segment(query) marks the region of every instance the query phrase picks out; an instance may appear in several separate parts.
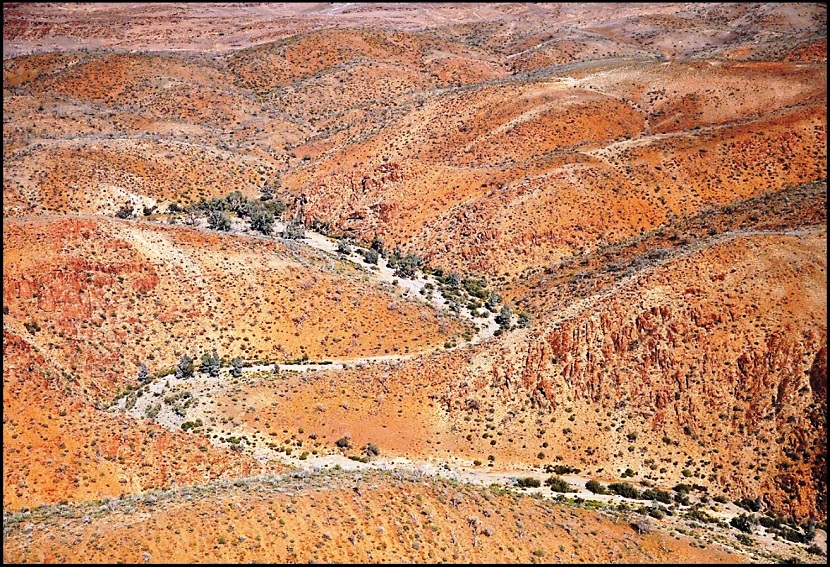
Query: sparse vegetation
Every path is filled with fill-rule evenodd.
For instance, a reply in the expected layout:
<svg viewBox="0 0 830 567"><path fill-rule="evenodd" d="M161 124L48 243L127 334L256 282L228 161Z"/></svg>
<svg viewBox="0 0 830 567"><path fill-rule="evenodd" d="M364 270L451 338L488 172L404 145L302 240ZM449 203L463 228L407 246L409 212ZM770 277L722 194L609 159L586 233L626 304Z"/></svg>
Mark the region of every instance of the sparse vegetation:
<svg viewBox="0 0 830 567"><path fill-rule="evenodd" d="M576 492L576 489L569 483L557 475L553 475L545 480L545 486L549 486L552 491L562 493L567 493Z"/></svg>
<svg viewBox="0 0 830 567"><path fill-rule="evenodd" d="M194 364L192 359L186 354L183 354L175 368L175 377L180 379L192 377L194 372Z"/></svg>
<svg viewBox="0 0 830 567"><path fill-rule="evenodd" d="M821 562L825 543L810 518L825 522L826 355L826 7L814 4L615 6L612 11L576 5L278 6L118 6L4 4L4 560L14 563L85 561L96 562L456 563Z"/></svg>

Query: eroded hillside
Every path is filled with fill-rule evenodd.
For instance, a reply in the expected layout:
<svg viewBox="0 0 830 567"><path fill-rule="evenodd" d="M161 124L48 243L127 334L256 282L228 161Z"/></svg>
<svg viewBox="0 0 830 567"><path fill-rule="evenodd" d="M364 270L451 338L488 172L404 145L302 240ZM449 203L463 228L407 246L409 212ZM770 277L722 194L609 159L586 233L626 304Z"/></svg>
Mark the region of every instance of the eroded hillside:
<svg viewBox="0 0 830 567"><path fill-rule="evenodd" d="M283 562L757 562L826 560L826 179L827 169L826 6L806 3L529 4L9 4L3 5L3 395L4 561Z"/></svg>

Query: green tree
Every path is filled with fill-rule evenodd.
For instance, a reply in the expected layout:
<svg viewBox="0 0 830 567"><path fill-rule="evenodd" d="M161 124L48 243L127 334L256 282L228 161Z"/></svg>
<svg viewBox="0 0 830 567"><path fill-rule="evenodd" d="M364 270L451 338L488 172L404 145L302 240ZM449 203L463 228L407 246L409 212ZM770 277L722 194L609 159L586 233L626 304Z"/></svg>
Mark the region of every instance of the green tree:
<svg viewBox="0 0 830 567"><path fill-rule="evenodd" d="M194 372L194 364L192 359L186 354L184 354L177 365L175 371L175 377L180 379L192 377Z"/></svg>
<svg viewBox="0 0 830 567"><path fill-rule="evenodd" d="M496 323L498 323L503 330L509 327L511 322L512 316L512 312L511 308L507 305L503 305L499 313L495 318Z"/></svg>
<svg viewBox="0 0 830 567"><path fill-rule="evenodd" d="M272 230L274 221L274 216L269 212L261 210L257 210L251 215L250 222L250 228L266 235L270 234Z"/></svg>
<svg viewBox="0 0 830 567"><path fill-rule="evenodd" d="M139 368L138 377L138 381L141 383L146 383L150 381L148 370L146 363L142 362Z"/></svg>
<svg viewBox="0 0 830 567"><path fill-rule="evenodd" d="M206 353L203 354L201 363L199 369L204 372L213 377L219 376L220 370L220 360L215 348L210 354Z"/></svg>
<svg viewBox="0 0 830 567"><path fill-rule="evenodd" d="M242 371L243 361L241 357L237 356L231 360L231 364L230 373L233 377L237 377L237 378L241 376L243 372Z"/></svg>
<svg viewBox="0 0 830 567"><path fill-rule="evenodd" d="M207 217L208 225L211 229L223 231L228 231L231 227L231 219L227 212L223 210L210 210Z"/></svg>

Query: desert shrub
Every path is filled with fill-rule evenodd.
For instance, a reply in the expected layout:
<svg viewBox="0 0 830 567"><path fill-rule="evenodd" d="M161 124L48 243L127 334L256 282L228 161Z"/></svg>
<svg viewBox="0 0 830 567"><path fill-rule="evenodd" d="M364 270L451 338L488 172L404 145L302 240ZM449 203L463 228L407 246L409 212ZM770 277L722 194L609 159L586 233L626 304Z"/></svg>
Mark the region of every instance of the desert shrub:
<svg viewBox="0 0 830 567"><path fill-rule="evenodd" d="M207 219L209 228L221 231L228 231L231 227L231 219L227 212L220 210L211 210L208 214Z"/></svg>
<svg viewBox="0 0 830 567"><path fill-rule="evenodd" d="M806 550L807 554L818 555L823 555L825 554L822 548L818 546L818 545L814 543L809 546Z"/></svg>
<svg viewBox="0 0 830 567"><path fill-rule="evenodd" d="M690 519L696 520L705 523L716 523L718 520L710 515L704 510L698 507L694 507L686 513L686 517Z"/></svg>
<svg viewBox="0 0 830 567"><path fill-rule="evenodd" d="M39 330L40 332L41 328L37 322L33 321L29 322L24 323L24 326L29 333L33 335L35 335Z"/></svg>
<svg viewBox="0 0 830 567"><path fill-rule="evenodd" d="M569 465L563 465L558 464L554 465L545 465L545 472L552 473L559 475L566 474L579 474L582 470Z"/></svg>
<svg viewBox="0 0 830 567"><path fill-rule="evenodd" d="M305 227L303 223L295 220L288 223L285 228L282 234L284 238L298 240L305 238Z"/></svg>
<svg viewBox="0 0 830 567"><path fill-rule="evenodd" d="M265 182L260 190L261 194L260 199L263 201L269 201L274 198L274 194L282 185L281 178L278 173L271 179Z"/></svg>
<svg viewBox="0 0 830 567"><path fill-rule="evenodd" d="M201 427L203 423L201 419L197 419L195 422L187 421L181 424L181 428L183 431L187 431L191 429L195 429Z"/></svg>
<svg viewBox="0 0 830 567"><path fill-rule="evenodd" d="M145 411L145 416L148 418L153 419L157 416L160 411L161 407L161 401L155 404L149 405Z"/></svg>
<svg viewBox="0 0 830 567"><path fill-rule="evenodd" d="M502 302L502 298L496 291L491 291L485 302L485 306L490 312L495 312L498 304Z"/></svg>
<svg viewBox="0 0 830 567"><path fill-rule="evenodd" d="M368 443L364 448L364 452L367 456L372 457L379 456L380 452L378 445L374 443Z"/></svg>
<svg viewBox="0 0 830 567"><path fill-rule="evenodd" d="M383 241L377 236L373 238L373 239L370 245L370 248L375 251L380 255L385 255L385 251Z"/></svg>
<svg viewBox="0 0 830 567"><path fill-rule="evenodd" d="M662 503L669 504L672 502L672 496L669 492L657 489L648 489L642 492L642 498L645 499L654 500Z"/></svg>
<svg viewBox="0 0 830 567"><path fill-rule="evenodd" d="M591 492L597 494L607 494L608 492L604 485L597 481L592 479L586 483L586 489Z"/></svg>
<svg viewBox="0 0 830 567"><path fill-rule="evenodd" d="M653 526L648 518L644 516L639 516L631 525L637 530L638 534L648 534L653 530Z"/></svg>
<svg viewBox="0 0 830 567"><path fill-rule="evenodd" d="M409 254L401 259L395 264L395 276L399 277L413 279L416 275L417 270L421 267L422 261L420 256L413 254Z"/></svg>
<svg viewBox="0 0 830 567"><path fill-rule="evenodd" d="M736 537L737 541L744 545L750 546L754 546L755 545L755 541L750 537L742 533L740 533L736 535Z"/></svg>
<svg viewBox="0 0 830 567"><path fill-rule="evenodd" d="M237 190L225 196L224 200L226 209L237 214L243 213L246 207L248 201L242 194L241 192Z"/></svg>
<svg viewBox="0 0 830 567"><path fill-rule="evenodd" d="M225 211L227 204L224 198L213 198L209 201L203 198L198 201L198 202L191 206L191 209L207 213L215 212L216 213Z"/></svg>
<svg viewBox="0 0 830 567"><path fill-rule="evenodd" d="M465 278L461 283L463 287L469 295L483 300L488 298L490 296L490 292L485 289L487 285L485 280L481 279Z"/></svg>
<svg viewBox="0 0 830 567"><path fill-rule="evenodd" d="M349 255L351 252L351 248L346 239L339 240L337 245L336 250L339 254Z"/></svg>
<svg viewBox="0 0 830 567"><path fill-rule="evenodd" d="M119 209L115 214L116 217L120 219L128 219L133 217L134 207L128 202L121 207Z"/></svg>
<svg viewBox="0 0 830 567"><path fill-rule="evenodd" d="M526 313L520 312L517 319L517 326L520 328L526 328L530 326L531 322L531 317Z"/></svg>
<svg viewBox="0 0 830 567"><path fill-rule="evenodd" d="M541 483L540 480L532 477L525 477L516 479L517 486L522 487L540 487Z"/></svg>
<svg viewBox="0 0 830 567"><path fill-rule="evenodd" d="M275 198L266 202L262 205L263 209L276 217L280 217L286 209L285 203L279 198ZM249 204L253 203L249 201Z"/></svg>
<svg viewBox="0 0 830 567"><path fill-rule="evenodd" d="M350 439L349 435L345 435L339 439L335 442L335 445L340 448L349 448L350 446Z"/></svg>
<svg viewBox="0 0 830 567"><path fill-rule="evenodd" d="M151 381L146 363L142 362L139 367L138 376L138 381L143 384L147 383Z"/></svg>
<svg viewBox="0 0 830 567"><path fill-rule="evenodd" d="M575 488L569 483L560 477L555 475L554 475L546 479L544 484L549 487L552 491L562 493L567 493L576 492Z"/></svg>
<svg viewBox="0 0 830 567"><path fill-rule="evenodd" d="M734 504L749 511L754 512L759 512L762 507L762 502L760 498L751 499L747 498L741 498L743 499L736 500Z"/></svg>
<svg viewBox="0 0 830 567"><path fill-rule="evenodd" d="M659 520L664 518L665 514L663 510L659 507L650 507L646 510L649 516Z"/></svg>
<svg viewBox="0 0 830 567"><path fill-rule="evenodd" d="M361 253L366 263L373 264L377 264L378 262L379 255L377 251L373 249L369 249L365 250L361 250Z"/></svg>
<svg viewBox="0 0 830 567"><path fill-rule="evenodd" d="M637 499L641 499L641 492L629 483L625 482L618 482L608 485L608 489L613 493L626 498Z"/></svg>
<svg viewBox="0 0 830 567"><path fill-rule="evenodd" d="M215 349L211 354L205 353L203 354L201 363L199 369L204 372L213 377L219 376L220 372L220 359Z"/></svg>
<svg viewBox="0 0 830 567"><path fill-rule="evenodd" d="M503 305L499 313L495 318L495 322L500 325L502 329L509 327L512 319L512 312L511 308L507 305Z"/></svg>

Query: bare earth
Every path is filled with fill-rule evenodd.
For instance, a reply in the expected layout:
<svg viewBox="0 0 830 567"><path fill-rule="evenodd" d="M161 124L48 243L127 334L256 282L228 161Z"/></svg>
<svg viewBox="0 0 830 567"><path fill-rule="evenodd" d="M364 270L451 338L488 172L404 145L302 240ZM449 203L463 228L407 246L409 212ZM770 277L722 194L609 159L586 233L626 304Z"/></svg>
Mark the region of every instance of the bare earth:
<svg viewBox="0 0 830 567"><path fill-rule="evenodd" d="M5 3L3 12L3 561L24 563L99 562L715 563L826 562L827 154L826 5L801 3L566 4L546 3L92 3Z"/></svg>

